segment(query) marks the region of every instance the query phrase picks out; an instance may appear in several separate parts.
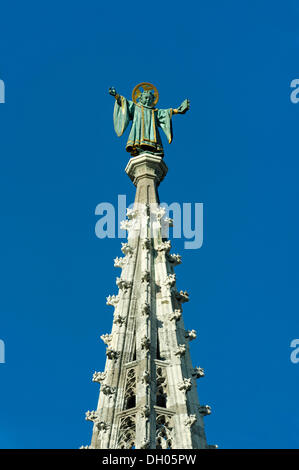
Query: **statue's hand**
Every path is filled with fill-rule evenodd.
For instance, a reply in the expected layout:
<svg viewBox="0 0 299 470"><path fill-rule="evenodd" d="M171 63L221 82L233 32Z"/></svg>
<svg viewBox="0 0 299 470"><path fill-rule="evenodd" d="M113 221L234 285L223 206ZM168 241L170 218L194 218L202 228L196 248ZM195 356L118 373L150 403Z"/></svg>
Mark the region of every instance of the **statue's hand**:
<svg viewBox="0 0 299 470"><path fill-rule="evenodd" d="M183 114L187 112L189 110L190 106L190 101L189 99L185 99L182 103L177 110L179 114Z"/></svg>
<svg viewBox="0 0 299 470"><path fill-rule="evenodd" d="M116 96L117 93L115 88L114 87L110 87L109 90L109 94L113 96Z"/></svg>

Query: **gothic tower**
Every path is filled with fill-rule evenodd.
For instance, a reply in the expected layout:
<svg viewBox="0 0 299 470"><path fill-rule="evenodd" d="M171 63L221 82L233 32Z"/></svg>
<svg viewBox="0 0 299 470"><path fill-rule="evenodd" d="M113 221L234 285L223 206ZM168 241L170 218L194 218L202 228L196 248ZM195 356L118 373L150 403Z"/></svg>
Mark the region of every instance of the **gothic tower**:
<svg viewBox="0 0 299 470"><path fill-rule="evenodd" d="M165 210L160 206L157 189L167 172L167 167L161 156L145 152L130 159L125 170L136 187L136 195L133 209L127 209L127 220L122 222L122 227L128 231L128 242L122 244L121 250L124 256L115 258L114 266L121 269L121 275L116 280L118 294L107 297L107 302L114 310L112 332L101 337L107 347L106 354L107 358L104 372L94 372L93 381L100 383L100 392L97 410L86 412L86 420L93 422L92 442L89 448L110 449L195 449L210 448L206 440L203 417L210 413L210 406L199 406L196 381L205 375L201 367L192 367L189 350L189 342L196 338L196 331L185 331L182 314L182 304L189 301L188 293L177 290L174 268L181 263L181 255L171 253L171 242L163 237L163 230L173 221L165 217Z"/></svg>

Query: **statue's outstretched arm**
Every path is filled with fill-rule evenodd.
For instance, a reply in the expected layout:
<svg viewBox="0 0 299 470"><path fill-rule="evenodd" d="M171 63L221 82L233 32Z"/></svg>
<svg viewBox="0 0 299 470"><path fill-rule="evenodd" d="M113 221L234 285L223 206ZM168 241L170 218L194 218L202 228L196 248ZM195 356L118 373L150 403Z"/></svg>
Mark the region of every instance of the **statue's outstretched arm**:
<svg viewBox="0 0 299 470"><path fill-rule="evenodd" d="M114 96L117 101L119 105L121 105L121 101L120 96L116 91L117 90L113 87L110 87L109 90L109 94L113 96Z"/></svg>
<svg viewBox="0 0 299 470"><path fill-rule="evenodd" d="M177 109L173 109L173 114L185 114L190 108L190 101L189 99L185 99L182 103Z"/></svg>

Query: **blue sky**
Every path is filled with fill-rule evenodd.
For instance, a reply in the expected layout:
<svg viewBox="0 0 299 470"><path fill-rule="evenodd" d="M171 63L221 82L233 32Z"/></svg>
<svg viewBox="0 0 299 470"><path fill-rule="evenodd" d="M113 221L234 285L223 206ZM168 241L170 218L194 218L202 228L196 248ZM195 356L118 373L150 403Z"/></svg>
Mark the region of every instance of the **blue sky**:
<svg viewBox="0 0 299 470"><path fill-rule="evenodd" d="M194 365L204 366L207 376L199 381L199 401L212 406L213 414L205 418L208 441L222 448L299 448L298 364L290 363L290 341L299 337L298 306L299 225L298 220L298 105L290 103L290 81L299 77L299 8L297 2L217 0L210 2L115 2L109 5L99 1L29 2L2 3L0 37L0 77L6 84L6 103L0 105L0 260L0 337L6 344L6 364L0 364L0 448L76 448L91 441L91 425L84 420L85 411L96 407L99 386L91 382L92 372L104 368L105 348L99 336L110 331L113 309L105 304L106 295L116 293L113 258L120 255L120 239L98 240L94 233L96 204L104 201L116 203L118 194L125 194L132 203L135 189L124 171L128 156L124 149L127 135L118 140L112 126L113 98L106 93L110 85L129 98L134 85L144 80L154 83L160 91L160 107L177 107L186 96L192 101L189 114L174 117L174 142L169 146L164 139L168 175L159 190L162 202L202 202L204 206L204 243L200 250L184 250L182 239L174 242L174 251L183 254L183 264L176 269L179 288L189 292L191 300L184 308L185 325L198 331L198 339L190 344Z"/></svg>

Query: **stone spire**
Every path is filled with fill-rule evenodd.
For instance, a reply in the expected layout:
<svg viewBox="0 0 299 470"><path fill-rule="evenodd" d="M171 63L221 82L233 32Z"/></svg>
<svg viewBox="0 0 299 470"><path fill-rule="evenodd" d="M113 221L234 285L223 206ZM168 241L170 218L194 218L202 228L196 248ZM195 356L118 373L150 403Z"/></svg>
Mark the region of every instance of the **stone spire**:
<svg viewBox="0 0 299 470"><path fill-rule="evenodd" d="M133 209L127 211L127 219L121 226L128 231L128 242L122 244L121 250L124 256L115 259L114 265L121 270L121 275L116 280L118 294L107 297L107 304L114 308L112 332L101 336L107 347L106 352L107 359L104 372L94 372L93 381L100 383L100 393L97 411L88 411L85 418L94 423L91 448L114 449L120 448L153 449L177 449L208 448L205 435L203 417L210 413L210 406L200 406L197 394L196 380L204 376L203 368L192 367L189 350L189 342L196 337L196 331L185 331L182 315L182 304L189 301L188 293L177 289L174 267L181 262L181 256L171 253L171 242L161 237L163 224L170 224L172 220L164 218L164 210L160 207L157 189L167 172L167 167L161 157L146 152L131 158L126 167L126 172L136 187L136 196Z"/></svg>

